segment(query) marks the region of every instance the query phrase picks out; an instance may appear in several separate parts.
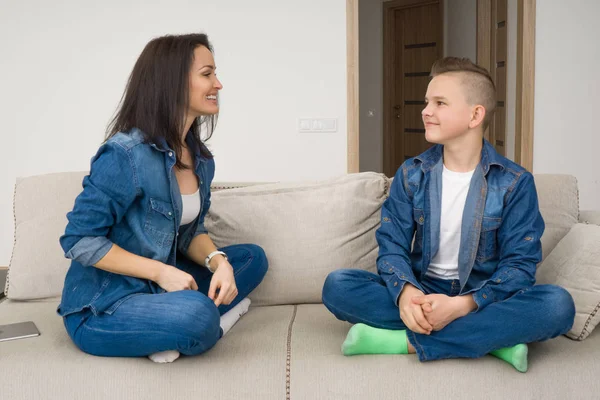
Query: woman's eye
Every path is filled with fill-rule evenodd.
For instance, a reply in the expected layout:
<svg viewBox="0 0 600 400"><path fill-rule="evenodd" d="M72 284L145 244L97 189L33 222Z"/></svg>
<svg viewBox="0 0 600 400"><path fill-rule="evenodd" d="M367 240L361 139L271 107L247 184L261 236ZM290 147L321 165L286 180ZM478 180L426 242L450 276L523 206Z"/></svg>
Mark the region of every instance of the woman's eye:
<svg viewBox="0 0 600 400"><path fill-rule="evenodd" d="M437 103L438 106L444 105L446 103L439 101Z"/></svg>

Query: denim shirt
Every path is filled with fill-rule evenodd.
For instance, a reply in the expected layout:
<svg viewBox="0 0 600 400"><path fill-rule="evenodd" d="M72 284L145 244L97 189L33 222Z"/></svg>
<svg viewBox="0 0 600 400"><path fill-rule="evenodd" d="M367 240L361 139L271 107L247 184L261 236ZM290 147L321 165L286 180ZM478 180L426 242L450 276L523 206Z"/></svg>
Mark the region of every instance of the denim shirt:
<svg viewBox="0 0 600 400"><path fill-rule="evenodd" d="M107 254L113 243L134 254L175 266L177 250L186 255L191 241L196 236L207 232L204 226L204 219L210 205L210 187L215 171L214 160L205 158L196 151L194 169L199 181L201 210L198 217L191 223L180 228L182 209L181 196L173 168L176 162L175 152L168 147L165 141L160 145L146 143L142 132L136 128L129 132L116 134L100 147L97 153L92 159L90 173L83 180L83 190L77 198L72 211L67 214L68 224L60 242L66 257L72 260L66 277L58 313L63 316L88 308L95 314L103 312L110 314L127 298L138 293L163 293L163 289L151 281L108 272L92 266Z"/></svg>
<svg viewBox="0 0 600 400"><path fill-rule="evenodd" d="M479 310L494 302L504 300L521 290L534 284L537 264L541 261L541 238L545 225L539 210L536 189L532 175L522 167L498 154L490 144L484 140L480 161L473 174L466 201L462 223L458 267L461 295L472 293ZM443 160L443 145L435 145L423 154L408 160L399 168L392 183L389 197L382 206L381 226L376 233L379 249L377 269L394 301L398 304L400 293L407 281L423 291L419 282L425 277L429 264L439 248Z"/></svg>

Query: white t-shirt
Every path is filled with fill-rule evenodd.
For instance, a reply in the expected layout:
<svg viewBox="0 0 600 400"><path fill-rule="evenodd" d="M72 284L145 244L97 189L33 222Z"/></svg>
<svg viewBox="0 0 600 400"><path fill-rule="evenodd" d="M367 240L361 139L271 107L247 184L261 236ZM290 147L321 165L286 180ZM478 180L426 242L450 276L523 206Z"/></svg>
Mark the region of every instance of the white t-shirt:
<svg viewBox="0 0 600 400"><path fill-rule="evenodd" d="M200 209L200 196L199 189L193 194L182 194L182 215L180 225L185 225L190 223L199 215Z"/></svg>
<svg viewBox="0 0 600 400"><path fill-rule="evenodd" d="M458 260L461 238L461 230L463 213L470 184L474 171L464 173L451 171L444 165L442 177L442 192L440 226L439 250L432 260L425 275L440 279L459 279L458 270Z"/></svg>

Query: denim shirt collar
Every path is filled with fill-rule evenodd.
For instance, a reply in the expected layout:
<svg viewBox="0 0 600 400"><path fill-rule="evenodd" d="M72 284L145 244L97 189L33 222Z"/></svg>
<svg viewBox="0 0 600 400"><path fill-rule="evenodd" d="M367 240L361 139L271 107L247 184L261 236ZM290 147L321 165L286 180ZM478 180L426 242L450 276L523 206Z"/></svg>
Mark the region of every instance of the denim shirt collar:
<svg viewBox="0 0 600 400"><path fill-rule="evenodd" d="M415 158L415 159L420 161L423 172L429 172L440 162L443 157L443 145L437 144ZM504 168L504 164L503 164L499 154L494 150L492 146L487 140L483 139L483 145L481 155L480 165L483 171L484 176L486 176L491 166L494 165Z"/></svg>
<svg viewBox="0 0 600 400"><path fill-rule="evenodd" d="M194 146L193 140L189 132L186 136L186 143L190 149L193 149L195 157L197 161L204 162L208 160L202 155L198 146ZM157 139L157 143L149 143L151 147L158 151L163 152L170 152L174 151L169 146L167 142L163 136ZM133 130L140 135L144 135L143 132L136 128Z"/></svg>

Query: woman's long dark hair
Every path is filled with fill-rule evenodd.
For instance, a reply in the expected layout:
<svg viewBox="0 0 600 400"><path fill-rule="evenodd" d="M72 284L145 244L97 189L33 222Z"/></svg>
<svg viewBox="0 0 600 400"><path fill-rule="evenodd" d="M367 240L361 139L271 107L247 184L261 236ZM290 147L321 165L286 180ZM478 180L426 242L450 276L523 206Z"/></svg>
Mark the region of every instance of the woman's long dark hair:
<svg viewBox="0 0 600 400"><path fill-rule="evenodd" d="M106 138L107 140L119 132L126 132L134 128L138 128L145 133L147 141L158 145L161 138L165 140L170 148L174 150L177 156L176 167L181 169L190 167L181 163L182 147L182 133L189 104L189 74L194 56L194 50L201 45L214 52L206 34L187 34L185 35L168 35L154 39L147 44L136 62L130 76L117 113L108 125ZM190 151L199 150L202 156L212 159L212 154L204 144L201 136L203 126L207 131L204 141L211 137L216 125L217 114L196 118L191 127L191 137L188 138L194 146Z"/></svg>

